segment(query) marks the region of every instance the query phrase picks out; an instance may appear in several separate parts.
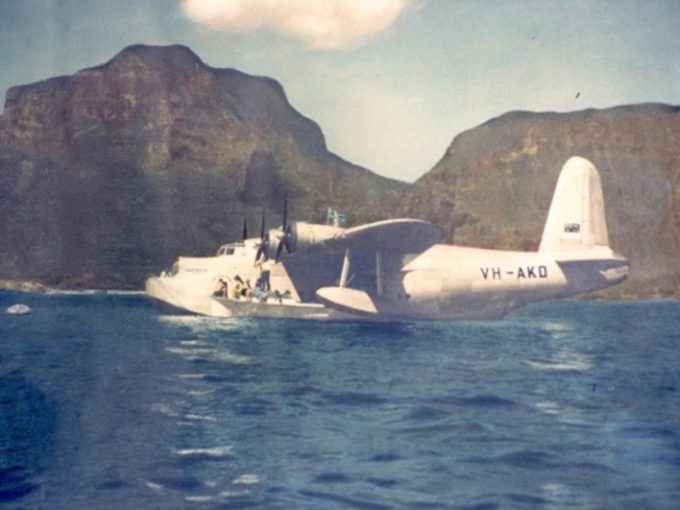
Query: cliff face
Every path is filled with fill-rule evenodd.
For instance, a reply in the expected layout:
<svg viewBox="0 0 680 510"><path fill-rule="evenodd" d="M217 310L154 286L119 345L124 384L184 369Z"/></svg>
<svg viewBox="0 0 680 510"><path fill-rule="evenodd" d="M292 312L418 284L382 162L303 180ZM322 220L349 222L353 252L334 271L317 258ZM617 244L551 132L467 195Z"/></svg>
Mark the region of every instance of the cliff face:
<svg viewBox="0 0 680 510"><path fill-rule="evenodd" d="M456 137L438 164L415 184L406 199L402 211L414 216L427 218L444 229L449 240L462 245L524 250L537 249L559 171L566 160L573 155L580 155L592 161L600 171L611 247L629 259L632 265L630 280L623 286L611 290L608 295L665 296L680 296L680 108L655 103L561 114L517 112L508 113Z"/></svg>
<svg viewBox="0 0 680 510"><path fill-rule="evenodd" d="M169 264L178 254L209 254L220 242L238 237L245 216L255 232L260 220L260 206L267 206L270 226L275 226L284 196L288 194L296 218L322 220L326 206L334 206L351 212L354 222L377 219L382 212L373 209L376 202L393 209L405 184L379 177L328 152L320 127L291 108L280 85L272 79L249 76L234 70L210 68L186 47L131 46L104 65L35 84L9 89L0 127L0 277L39 280L55 286L140 287L147 274Z"/></svg>

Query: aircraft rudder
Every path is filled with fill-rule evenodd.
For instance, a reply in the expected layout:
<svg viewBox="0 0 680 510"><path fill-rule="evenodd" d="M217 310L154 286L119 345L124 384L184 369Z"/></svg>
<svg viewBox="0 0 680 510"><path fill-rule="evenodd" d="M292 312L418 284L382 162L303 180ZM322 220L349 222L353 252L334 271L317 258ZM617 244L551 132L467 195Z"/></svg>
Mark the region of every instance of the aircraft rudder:
<svg viewBox="0 0 680 510"><path fill-rule="evenodd" d="M594 248L608 247L608 237L604 207L604 202L600 177L596 167L587 159L573 155L564 165L558 178L538 252L554 252L580 250Z"/></svg>

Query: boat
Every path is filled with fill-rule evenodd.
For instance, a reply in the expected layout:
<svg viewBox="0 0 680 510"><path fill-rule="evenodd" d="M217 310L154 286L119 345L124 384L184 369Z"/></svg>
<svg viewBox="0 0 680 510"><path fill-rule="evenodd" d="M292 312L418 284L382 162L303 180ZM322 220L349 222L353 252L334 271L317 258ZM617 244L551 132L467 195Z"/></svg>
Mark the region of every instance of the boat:
<svg viewBox="0 0 680 510"><path fill-rule="evenodd" d="M6 313L12 315L25 315L31 313L30 309L27 305L23 304L14 304L6 309Z"/></svg>

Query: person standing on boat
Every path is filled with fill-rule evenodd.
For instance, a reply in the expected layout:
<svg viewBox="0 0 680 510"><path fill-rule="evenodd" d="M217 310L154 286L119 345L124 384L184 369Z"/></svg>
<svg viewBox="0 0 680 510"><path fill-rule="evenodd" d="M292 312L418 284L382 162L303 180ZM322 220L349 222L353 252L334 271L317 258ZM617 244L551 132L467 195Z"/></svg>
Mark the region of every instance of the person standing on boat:
<svg viewBox="0 0 680 510"><path fill-rule="evenodd" d="M256 264L260 267L260 272L261 286L262 290L267 291L267 292L271 290L270 279L271 270L272 266L272 262L265 251L260 258Z"/></svg>

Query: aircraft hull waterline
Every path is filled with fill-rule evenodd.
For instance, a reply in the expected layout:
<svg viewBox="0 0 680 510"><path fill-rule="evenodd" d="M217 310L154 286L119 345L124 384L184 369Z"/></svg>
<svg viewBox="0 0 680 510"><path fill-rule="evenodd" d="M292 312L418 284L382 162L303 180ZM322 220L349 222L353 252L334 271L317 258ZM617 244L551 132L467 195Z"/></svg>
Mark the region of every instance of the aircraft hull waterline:
<svg viewBox="0 0 680 510"><path fill-rule="evenodd" d="M236 299L214 297L211 299L224 309L219 316L226 317L251 317L320 320L339 320L349 317L318 303L308 303L285 299L279 301L273 298L261 303L257 298Z"/></svg>

